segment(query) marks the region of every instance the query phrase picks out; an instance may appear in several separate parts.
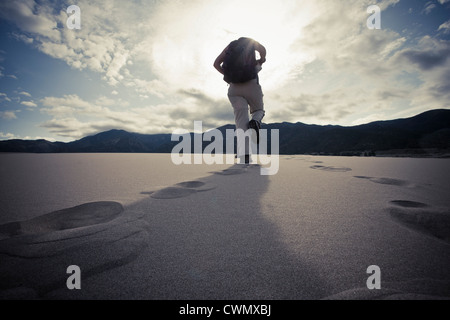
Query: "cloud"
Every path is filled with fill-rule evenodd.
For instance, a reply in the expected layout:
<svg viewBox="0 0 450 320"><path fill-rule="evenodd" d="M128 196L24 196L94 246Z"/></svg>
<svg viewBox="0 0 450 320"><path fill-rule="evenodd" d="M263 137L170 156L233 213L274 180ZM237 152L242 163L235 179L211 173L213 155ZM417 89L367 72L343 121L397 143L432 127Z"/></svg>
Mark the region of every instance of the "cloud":
<svg viewBox="0 0 450 320"><path fill-rule="evenodd" d="M135 39L134 34L141 34L138 29L136 17L129 14L142 12L138 11L130 11L130 4L120 1L98 1L94 3L90 1L77 1L77 5L82 9L82 30L71 30L66 27L67 14L63 6L52 6L52 2L43 1L39 4L31 0L24 0L20 1L6 1L0 3L0 17L13 22L21 30L27 34L15 34L17 38L27 43L31 43L43 52L55 58L63 60L72 67L80 70L89 69L103 73L110 84L115 85L122 79L120 72L126 64L131 48L138 42L134 42L130 45L127 44L129 38ZM141 16L146 17L145 12L151 11L143 10ZM131 33L127 25L134 26Z"/></svg>
<svg viewBox="0 0 450 320"><path fill-rule="evenodd" d="M428 15L428 14L432 12L431 11L437 7L437 5L430 1L426 3L422 12Z"/></svg>
<svg viewBox="0 0 450 320"><path fill-rule="evenodd" d="M447 21L439 26L438 31L442 31L445 34L449 34L450 32L450 20Z"/></svg>
<svg viewBox="0 0 450 320"><path fill-rule="evenodd" d="M17 119L17 117L14 111L0 111L0 117L1 119L10 120Z"/></svg>
<svg viewBox="0 0 450 320"><path fill-rule="evenodd" d="M132 79L124 83L126 87L130 87L135 89L138 94L147 95L152 95L156 97L163 98L165 97L165 93L167 93L167 90L174 90L172 89L168 89L168 86L161 81L156 79L148 81L149 80L136 79Z"/></svg>
<svg viewBox="0 0 450 320"><path fill-rule="evenodd" d="M4 67L0 66L0 78L6 77L11 78L16 80L18 79L15 75L9 74L4 74ZM2 50L0 50L0 61L1 63L4 59L1 55L2 54ZM3 52L4 54L4 51Z"/></svg>
<svg viewBox="0 0 450 320"><path fill-rule="evenodd" d="M450 48L444 48L439 51L429 50L422 50L408 49L401 52L400 56L402 56L412 63L416 65L423 71L427 71L436 68L444 66L447 60L450 56Z"/></svg>
<svg viewBox="0 0 450 320"><path fill-rule="evenodd" d="M192 128L194 119L204 119L204 128L214 128L218 124L226 124L233 121L233 111L226 99L215 100L195 91L187 91L178 93L179 103L154 105L136 108L122 107L128 103L119 100L115 100L104 97L100 97L93 102L89 102L76 95L67 95L60 97L46 97L39 102L44 106L39 110L44 114L49 115L51 119L40 124L40 126L47 129L53 134L66 138L76 139L110 129L122 129L132 132L149 133L170 133L180 128Z"/></svg>
<svg viewBox="0 0 450 320"><path fill-rule="evenodd" d="M27 136L23 137L12 133L7 132L9 133L0 132L0 140L13 140L17 139L22 140L39 140L56 141L54 138L49 137L33 136L35 137Z"/></svg>
<svg viewBox="0 0 450 320"><path fill-rule="evenodd" d="M62 136L76 139L89 134L97 133L102 130L106 129L119 128L134 132L141 131L149 131L161 129L159 125L152 125L151 120L153 115L157 116L159 114L154 112L144 112L153 108L141 109L129 109L123 110L118 107L125 102L108 99L104 97L100 97L93 103L86 101L75 95L68 95L61 97L47 97L41 100L42 105L41 112L49 115L53 118L40 126L48 129L52 133Z"/></svg>
<svg viewBox="0 0 450 320"><path fill-rule="evenodd" d="M0 140L5 140L18 139L18 137L11 133L8 133L0 132Z"/></svg>
<svg viewBox="0 0 450 320"><path fill-rule="evenodd" d="M93 104L89 102L85 101L76 95L67 95L61 98L55 97L46 97L40 101L44 107L40 111L57 117L61 116L65 117L69 115L76 114L83 114L87 115L91 114L96 115L101 114L106 111L102 106Z"/></svg>
<svg viewBox="0 0 450 320"><path fill-rule="evenodd" d="M192 106L188 110L190 109L192 116L188 117L185 113L185 117L192 120L197 119L203 119L204 125L213 128L217 124L223 124L232 123L234 120L233 111L227 99L214 99L201 91L196 89L191 89L189 90L180 90L179 93L181 95L183 103L185 103ZM179 117L178 114L182 108L177 108L172 117Z"/></svg>
<svg viewBox="0 0 450 320"><path fill-rule="evenodd" d="M10 35L12 35L12 37L27 44L32 44L34 42L33 38L31 38L27 36L24 34L19 34L14 32Z"/></svg>
<svg viewBox="0 0 450 320"><path fill-rule="evenodd" d="M420 85L414 87L414 95L411 96L410 103L413 110L425 110L449 107L450 95L450 41L435 39L425 35L419 42L415 49L406 48L396 53L392 60L394 65L401 70L415 76L418 81L420 81Z"/></svg>
<svg viewBox="0 0 450 320"><path fill-rule="evenodd" d="M353 112L357 105L368 103L364 92L355 91L352 95L352 102L349 103L349 91L342 89L336 89L332 91L322 94L313 94L303 93L297 96L291 96L285 97L281 96L277 98L284 103L287 107L274 112L273 116L276 122L280 122L285 121L286 117L297 119L306 119L313 118L324 124L329 123L329 120L345 116Z"/></svg>
<svg viewBox="0 0 450 320"><path fill-rule="evenodd" d="M50 39L55 40L59 40L59 33L57 30L57 23L50 17L53 15L53 11L50 6L43 5L41 6L36 5L34 1L28 1L2 1L0 4L0 17L6 20L13 21L22 30L29 33L35 33L40 34Z"/></svg>
<svg viewBox="0 0 450 320"><path fill-rule="evenodd" d="M30 97L32 97L30 93L23 91L19 92L19 95L23 95L24 96L32 98Z"/></svg>
<svg viewBox="0 0 450 320"><path fill-rule="evenodd" d="M30 108L34 108L37 107L37 104L31 101L23 101L19 104L26 106Z"/></svg>
<svg viewBox="0 0 450 320"><path fill-rule="evenodd" d="M6 93L0 93L0 101L4 101L2 100L6 101L11 102L11 100Z"/></svg>
<svg viewBox="0 0 450 320"><path fill-rule="evenodd" d="M391 63L393 54L405 46L406 39L395 32L390 30L370 30L366 27L365 22L368 16L362 9L371 3L367 2L358 5L354 2L336 2L325 2L323 7L318 8L320 13L309 24L305 26L301 35L293 46L294 50L304 52L315 58L303 67L299 75L284 86L284 90L276 95L272 94L266 95L266 106L276 106L276 111L267 114L267 121L298 121L322 124L336 123L358 112L374 113L385 104L384 109L388 114L393 95L379 95L380 90L386 92L390 86L396 87L396 90L405 92L406 88L398 85L398 76L402 72ZM380 6L385 7L397 2L385 2Z"/></svg>

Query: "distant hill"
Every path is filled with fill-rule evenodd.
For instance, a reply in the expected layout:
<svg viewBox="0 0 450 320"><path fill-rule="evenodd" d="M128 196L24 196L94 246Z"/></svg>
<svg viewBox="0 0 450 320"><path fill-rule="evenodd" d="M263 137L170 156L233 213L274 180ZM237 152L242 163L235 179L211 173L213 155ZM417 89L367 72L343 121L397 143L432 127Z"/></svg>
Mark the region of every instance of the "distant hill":
<svg viewBox="0 0 450 320"><path fill-rule="evenodd" d="M412 118L373 122L368 124L350 127L309 125L301 123L286 123L264 124L263 129L278 129L280 133L280 154L313 154L336 155L395 155L418 156L443 156L450 155L450 110L433 110L418 115ZM170 153L172 149L178 142L171 142L171 134L157 134L151 135L132 133L121 130L111 130L68 143L58 142L51 142L44 140L16 140L0 141L0 152L57 153ZM228 129L234 129L234 125L228 125L217 129L224 133Z"/></svg>

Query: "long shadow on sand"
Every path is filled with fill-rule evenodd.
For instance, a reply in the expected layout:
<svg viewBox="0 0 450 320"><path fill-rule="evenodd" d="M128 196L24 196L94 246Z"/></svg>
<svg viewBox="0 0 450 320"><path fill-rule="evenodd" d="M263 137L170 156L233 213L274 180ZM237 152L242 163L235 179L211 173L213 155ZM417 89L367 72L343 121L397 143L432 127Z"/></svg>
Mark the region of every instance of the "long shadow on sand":
<svg viewBox="0 0 450 320"><path fill-rule="evenodd" d="M98 202L60 211L26 222L18 222L0 226L0 272L0 298L99 299L315 299L325 296L320 278L301 261L289 252L281 240L276 226L263 217L261 203L262 196L268 191L269 178L260 174L260 166L245 167L237 165L229 169L195 181L185 181L170 187L146 193L149 197L125 208L116 203ZM66 267L77 264L82 270L82 289L70 291L66 286Z"/></svg>
<svg viewBox="0 0 450 320"><path fill-rule="evenodd" d="M181 199L145 201L134 206L132 210L152 212L144 218L150 226L148 255L142 256L143 263L147 268L146 276L142 278L148 289L148 297L168 299L286 299L317 298L322 295L320 281L315 276L313 271L308 269L288 252L281 241L275 226L263 217L260 201L263 195L267 192L269 181L268 177L260 175L260 166L252 166L244 168L238 165L224 171L217 172L212 176L200 180L206 184L199 187L218 186L206 192L198 192Z"/></svg>

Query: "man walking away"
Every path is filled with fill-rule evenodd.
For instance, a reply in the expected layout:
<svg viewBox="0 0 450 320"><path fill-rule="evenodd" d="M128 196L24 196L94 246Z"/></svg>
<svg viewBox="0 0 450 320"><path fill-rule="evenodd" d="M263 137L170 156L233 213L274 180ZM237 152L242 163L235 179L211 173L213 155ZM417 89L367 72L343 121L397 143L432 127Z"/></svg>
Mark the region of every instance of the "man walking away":
<svg viewBox="0 0 450 320"><path fill-rule="evenodd" d="M250 163L250 154L248 144L239 140L239 129L246 133L249 128L255 130L257 138L257 143L259 143L259 130L261 127L261 122L265 114L262 89L259 83L258 74L266 60L266 49L258 42L250 38L241 38L230 43L215 60L214 66L220 73L224 75L224 80L229 84L228 97L234 110L236 129L238 133L238 148L237 155L241 162ZM256 51L260 54L260 59L256 61ZM249 105L250 107L251 120L249 122Z"/></svg>

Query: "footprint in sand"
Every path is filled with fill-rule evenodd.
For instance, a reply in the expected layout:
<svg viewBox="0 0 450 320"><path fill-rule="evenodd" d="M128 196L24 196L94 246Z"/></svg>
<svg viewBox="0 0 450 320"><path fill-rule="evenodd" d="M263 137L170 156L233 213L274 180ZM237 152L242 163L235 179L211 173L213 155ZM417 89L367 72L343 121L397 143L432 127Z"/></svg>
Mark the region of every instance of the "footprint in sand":
<svg viewBox="0 0 450 320"><path fill-rule="evenodd" d="M141 192L141 194L147 194L151 197L157 199L175 199L180 198L187 197L198 192L210 191L214 189L218 186L210 182L200 181L185 181L177 184L173 186L161 189L155 192ZM243 174L247 173L249 169L262 167L258 164L251 164L238 168L234 168L222 170L223 171L211 172L214 174L226 176L230 176Z"/></svg>
<svg viewBox="0 0 450 320"><path fill-rule="evenodd" d="M325 298L321 300L450 300L450 281L431 279L411 279L413 280L394 282L384 282L381 290L368 290L367 287L355 288L341 292Z"/></svg>
<svg viewBox="0 0 450 320"><path fill-rule="evenodd" d="M400 186L413 187L414 185L407 181L402 180L398 179L386 178L379 178L363 176L353 176L356 178L361 179L365 179L375 183L387 185Z"/></svg>
<svg viewBox="0 0 450 320"><path fill-rule="evenodd" d="M394 206L388 209L389 213L393 220L413 230L438 239L450 244L450 210L447 208L435 208L423 203L413 201L399 200L389 202Z"/></svg>
<svg viewBox="0 0 450 320"><path fill-rule="evenodd" d="M216 185L212 183L208 183L200 181L188 181L186 182L178 183L177 186L194 190L198 192L208 191L216 188L217 187Z"/></svg>
<svg viewBox="0 0 450 320"><path fill-rule="evenodd" d="M212 172L215 174L228 176L229 175L237 175L247 173L246 168L242 168L238 169L228 169L216 172Z"/></svg>
<svg viewBox="0 0 450 320"><path fill-rule="evenodd" d="M352 169L351 168L334 166L329 166L315 165L310 167L310 168L315 170L319 170L331 172L345 172L352 171Z"/></svg>
<svg viewBox="0 0 450 320"><path fill-rule="evenodd" d="M173 199L186 197L194 193L196 193L196 190L186 188L178 187L169 187L157 191L150 195L152 198L159 199Z"/></svg>
<svg viewBox="0 0 450 320"><path fill-rule="evenodd" d="M25 221L19 222L14 222L0 226L0 234L7 237L25 234L31 234L46 233L54 231L58 231L83 227L109 222L115 218L124 211L124 210L121 204L116 202L97 202L93 203L89 203L74 207L57 211Z"/></svg>
<svg viewBox="0 0 450 320"><path fill-rule="evenodd" d="M162 189L157 191L150 194L151 197L157 199L173 199L186 197L195 193L200 192L208 191L216 188L217 186L214 184L201 181L188 181L179 183L174 186Z"/></svg>
<svg viewBox="0 0 450 320"><path fill-rule="evenodd" d="M159 199L174 199L187 197L198 192L203 192L213 190L218 186L213 183L202 181L185 181L187 182L182 182L170 187L164 188L154 192L141 192L141 194L148 195L152 198ZM262 167L258 164L251 164L235 168L227 169L211 173L219 175L227 176L238 175L247 173L249 169Z"/></svg>
<svg viewBox="0 0 450 320"><path fill-rule="evenodd" d="M397 200L396 200L389 202L397 206L405 208L424 208L429 207L428 205L423 203L413 201Z"/></svg>
<svg viewBox="0 0 450 320"><path fill-rule="evenodd" d="M143 213L125 211L121 204L116 202L95 202L57 211L25 221L13 222L0 226L0 299L12 297L23 299L40 298L55 290L66 290L67 267L71 265L79 266L85 280L89 277L126 264L136 259L147 245L147 226L145 221L141 220Z"/></svg>

